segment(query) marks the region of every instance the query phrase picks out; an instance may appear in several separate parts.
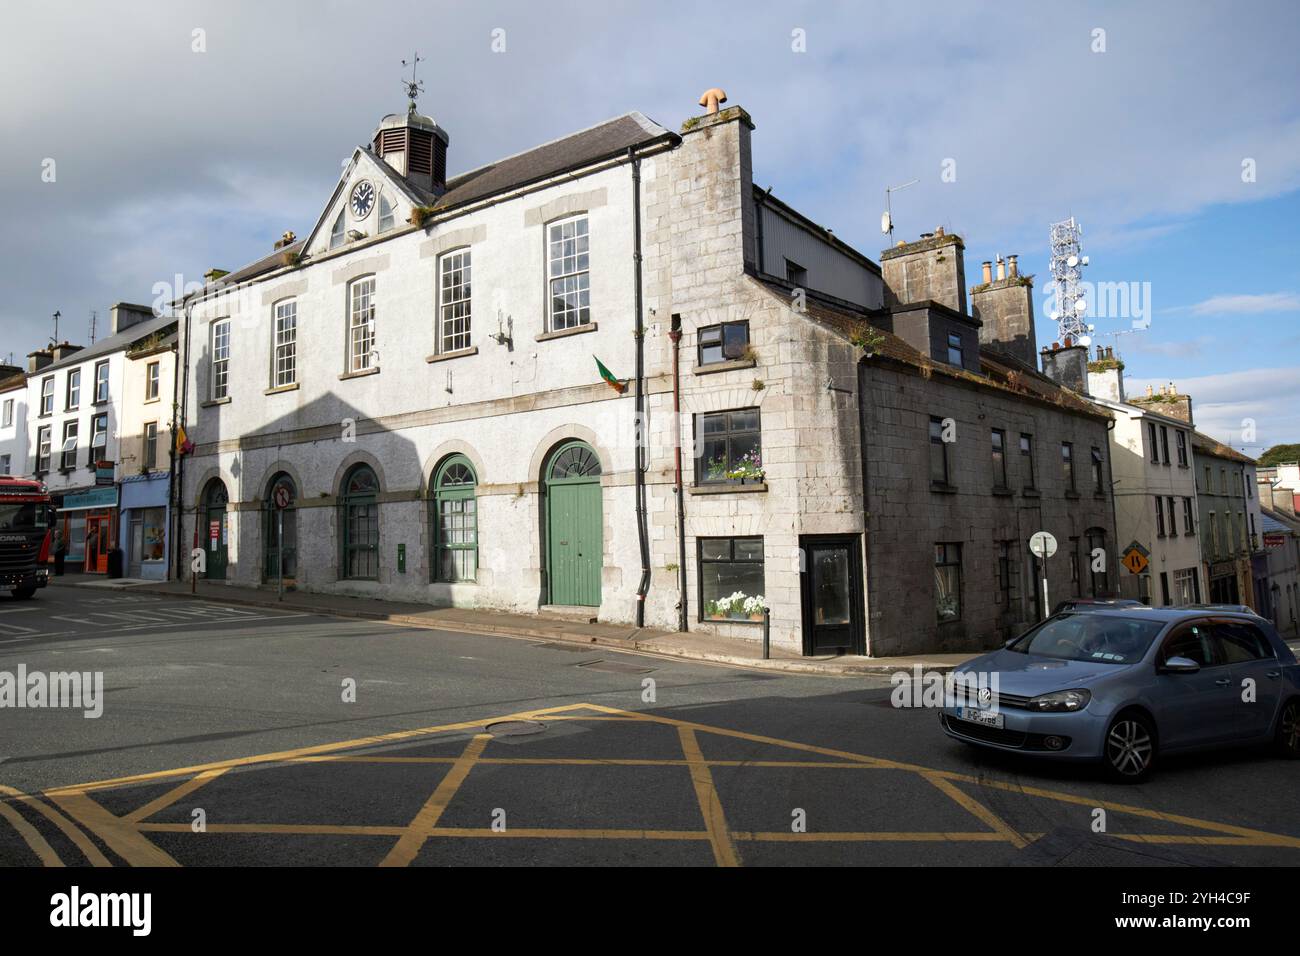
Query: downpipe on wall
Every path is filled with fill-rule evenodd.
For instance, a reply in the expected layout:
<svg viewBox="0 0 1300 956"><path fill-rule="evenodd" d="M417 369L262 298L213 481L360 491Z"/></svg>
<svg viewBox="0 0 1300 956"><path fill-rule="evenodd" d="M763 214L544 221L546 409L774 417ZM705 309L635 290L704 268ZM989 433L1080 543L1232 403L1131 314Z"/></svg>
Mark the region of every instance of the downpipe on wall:
<svg viewBox="0 0 1300 956"><path fill-rule="evenodd" d="M645 599L649 589L651 575L648 539L645 477L647 433L644 417L644 339L640 194L641 190L640 160L634 147L629 147L628 154L631 166L633 191L634 293L636 356L635 379L635 417L637 430L635 456L635 487L636 517L641 565L641 575L637 589L636 623L638 628L645 626Z"/></svg>

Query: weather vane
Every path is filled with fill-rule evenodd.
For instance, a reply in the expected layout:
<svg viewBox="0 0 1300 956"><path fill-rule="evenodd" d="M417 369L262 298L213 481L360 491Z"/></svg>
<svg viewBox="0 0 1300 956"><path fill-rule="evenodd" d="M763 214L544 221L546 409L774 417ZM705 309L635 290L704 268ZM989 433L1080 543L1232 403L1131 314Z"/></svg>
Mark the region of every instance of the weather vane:
<svg viewBox="0 0 1300 956"><path fill-rule="evenodd" d="M421 59L416 51L410 64L411 68L411 80L403 80L402 83L409 99L408 110L413 113L416 109L416 101L418 96L423 90L423 83L416 80L416 68ZM409 65L407 60L401 60L403 66Z"/></svg>

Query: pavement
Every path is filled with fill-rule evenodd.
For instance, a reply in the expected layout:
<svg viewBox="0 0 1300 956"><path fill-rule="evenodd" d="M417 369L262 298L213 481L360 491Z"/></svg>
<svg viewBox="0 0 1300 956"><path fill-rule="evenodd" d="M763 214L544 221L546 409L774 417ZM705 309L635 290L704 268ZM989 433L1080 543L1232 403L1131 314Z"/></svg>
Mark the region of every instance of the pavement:
<svg viewBox="0 0 1300 956"><path fill-rule="evenodd" d="M889 657L830 655L806 657L782 647L772 646L769 659L763 659L761 641L695 632L686 633L608 623L471 608L437 608L415 603L289 590L281 601L274 590L200 581L192 592L190 582L160 582L126 578L112 579L81 575L51 578L51 585L147 592L250 606L334 615L437 630L500 635L609 647L679 658L785 672L839 676L911 672L917 665L927 671L947 672L978 655L974 653L935 654Z"/></svg>
<svg viewBox="0 0 1300 956"><path fill-rule="evenodd" d="M1103 781L1091 770L975 750L944 737L932 709L895 707L885 674L848 675L831 682L816 674L768 671L554 640L498 636L156 593L137 588L57 587L22 602L0 597L0 672L94 672L103 675L102 716L89 720L77 708L0 708L0 866L387 865L649 865L1292 866L1300 862L1300 822L1294 814L1294 766L1255 749L1167 759L1150 782L1128 788Z"/></svg>

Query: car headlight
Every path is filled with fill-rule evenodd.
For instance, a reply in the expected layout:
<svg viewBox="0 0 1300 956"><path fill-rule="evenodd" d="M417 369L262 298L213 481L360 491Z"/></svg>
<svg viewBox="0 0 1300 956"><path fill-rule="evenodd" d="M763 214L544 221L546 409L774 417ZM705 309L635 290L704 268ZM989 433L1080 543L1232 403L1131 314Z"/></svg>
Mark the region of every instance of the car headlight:
<svg viewBox="0 0 1300 956"><path fill-rule="evenodd" d="M1072 712L1082 710L1088 703L1090 699L1090 692L1085 689L1070 689L1042 695L1032 698L1027 705L1029 710L1041 712Z"/></svg>

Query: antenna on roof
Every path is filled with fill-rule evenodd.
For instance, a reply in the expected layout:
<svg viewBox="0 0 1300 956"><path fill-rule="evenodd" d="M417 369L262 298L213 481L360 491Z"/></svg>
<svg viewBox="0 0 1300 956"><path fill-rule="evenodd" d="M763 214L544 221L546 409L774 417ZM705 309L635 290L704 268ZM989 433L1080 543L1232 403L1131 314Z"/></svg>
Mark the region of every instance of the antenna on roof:
<svg viewBox="0 0 1300 956"><path fill-rule="evenodd" d="M419 57L417 51L410 62L411 72L410 80L403 80L402 84L408 96L408 112L415 112L418 95L423 91L423 83L416 80L416 69L419 63L423 58ZM404 59L401 62L403 66L408 66L408 61Z"/></svg>
<svg viewBox="0 0 1300 956"><path fill-rule="evenodd" d="M54 332L51 344L56 346L58 343L58 325L61 314L57 309L53 314Z"/></svg>
<svg viewBox="0 0 1300 956"><path fill-rule="evenodd" d="M915 179L901 185L889 187L885 190L887 202L887 207L886 211L882 216L881 223L882 233L887 234L892 241L893 228L891 196L892 192L901 190L917 183L919 180Z"/></svg>
<svg viewBox="0 0 1300 956"><path fill-rule="evenodd" d="M90 310L90 325L89 336L90 344L93 345L96 339L96 328L97 314L96 310Z"/></svg>

